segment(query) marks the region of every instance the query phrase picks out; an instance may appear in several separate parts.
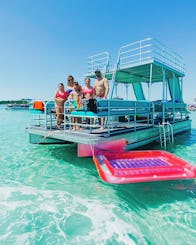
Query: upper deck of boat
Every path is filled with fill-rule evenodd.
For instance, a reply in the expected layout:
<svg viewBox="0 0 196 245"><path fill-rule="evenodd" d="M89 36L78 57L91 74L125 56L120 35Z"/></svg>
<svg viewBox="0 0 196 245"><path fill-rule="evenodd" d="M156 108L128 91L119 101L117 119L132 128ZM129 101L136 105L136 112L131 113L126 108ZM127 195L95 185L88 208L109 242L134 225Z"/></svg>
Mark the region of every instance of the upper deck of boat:
<svg viewBox="0 0 196 245"><path fill-rule="evenodd" d="M164 78L171 78L174 73L176 77L184 77L185 73L185 66L183 58L175 52L162 43L156 39L150 38L145 39L125 45L120 48L118 54L117 62L112 67L109 53L105 52L101 53L88 57L88 71L86 76L90 77L95 78L94 70L100 69L107 79L112 80L114 77L115 72L115 79L117 83L126 83L149 82L150 78L152 82L158 82L162 81L163 77L163 68L165 71Z"/></svg>

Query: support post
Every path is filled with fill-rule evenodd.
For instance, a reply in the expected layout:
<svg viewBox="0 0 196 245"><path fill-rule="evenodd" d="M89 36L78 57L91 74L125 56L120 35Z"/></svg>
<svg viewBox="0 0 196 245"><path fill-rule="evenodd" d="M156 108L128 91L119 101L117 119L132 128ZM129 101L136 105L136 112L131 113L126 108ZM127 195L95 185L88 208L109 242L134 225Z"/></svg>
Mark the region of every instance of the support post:
<svg viewBox="0 0 196 245"><path fill-rule="evenodd" d="M166 98L166 83L165 74L165 70L162 66L162 72L163 78L162 82L163 80L163 91L162 98L165 102Z"/></svg>
<svg viewBox="0 0 196 245"><path fill-rule="evenodd" d="M128 86L130 85L126 84L126 100L128 100Z"/></svg>
<svg viewBox="0 0 196 245"><path fill-rule="evenodd" d="M173 88L172 86L173 94L172 92L173 96L173 100L172 98L173 103L175 103L175 81L176 83L175 78L175 74L173 72Z"/></svg>
<svg viewBox="0 0 196 245"><path fill-rule="evenodd" d="M148 100L151 100L151 93L152 79L152 64L150 64L150 77L149 81L148 94Z"/></svg>

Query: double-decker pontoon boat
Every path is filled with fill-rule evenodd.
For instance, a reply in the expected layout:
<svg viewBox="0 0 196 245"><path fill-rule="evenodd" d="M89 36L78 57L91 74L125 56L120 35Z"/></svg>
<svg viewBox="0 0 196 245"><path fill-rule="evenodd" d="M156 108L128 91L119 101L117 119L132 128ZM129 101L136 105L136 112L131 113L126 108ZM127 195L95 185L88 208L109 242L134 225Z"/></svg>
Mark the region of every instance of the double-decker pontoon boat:
<svg viewBox="0 0 196 245"><path fill-rule="evenodd" d="M95 78L95 70L99 69L103 75L109 80L110 88L108 99L98 99L92 103L96 102L94 111L90 111L86 100L81 108L76 102L70 101L65 103L64 112L64 120L61 130L56 130L55 102L51 101L44 103L44 113L37 110L33 117L31 124L26 130L29 134L31 143L53 143L57 142L72 143L78 143L78 155L89 155L91 150L98 145L110 143L122 139L127 142L126 149L131 150L158 140L162 146L166 147L167 142L173 142L175 135L191 129L191 123L187 106L183 100L183 79L185 75L185 65L182 57L157 40L152 38L149 38L123 46L119 49L117 61L113 68L111 65L109 53L105 52L89 57L87 77ZM81 123L77 123L82 130L72 131L73 117L81 117ZM158 100L154 101L152 91L158 84L162 91ZM105 130L100 130L99 122L101 118L105 118Z"/></svg>

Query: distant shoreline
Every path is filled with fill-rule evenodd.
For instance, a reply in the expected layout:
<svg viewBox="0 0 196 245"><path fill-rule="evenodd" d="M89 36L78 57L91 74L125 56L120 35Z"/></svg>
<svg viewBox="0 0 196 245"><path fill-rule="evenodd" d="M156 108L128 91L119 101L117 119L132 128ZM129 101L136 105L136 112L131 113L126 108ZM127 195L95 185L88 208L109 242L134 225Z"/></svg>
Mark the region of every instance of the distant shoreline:
<svg viewBox="0 0 196 245"><path fill-rule="evenodd" d="M28 101L24 100L2 100L4 101L0 101L0 104L17 104L15 103L20 104L28 104Z"/></svg>

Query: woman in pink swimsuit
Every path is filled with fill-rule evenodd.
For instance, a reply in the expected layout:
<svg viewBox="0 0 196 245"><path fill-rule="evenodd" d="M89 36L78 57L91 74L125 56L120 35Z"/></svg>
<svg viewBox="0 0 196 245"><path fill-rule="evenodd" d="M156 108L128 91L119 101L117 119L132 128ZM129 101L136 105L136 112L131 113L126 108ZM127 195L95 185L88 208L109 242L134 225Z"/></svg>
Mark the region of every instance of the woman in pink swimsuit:
<svg viewBox="0 0 196 245"><path fill-rule="evenodd" d="M94 89L91 85L91 81L90 78L86 77L84 83L85 81L85 85L82 89L84 98L87 100L86 103L89 103L89 100L92 99L93 99L94 95ZM90 120L89 118L86 118L86 123L89 124L90 124ZM91 120L92 122L93 123L94 123L94 119ZM87 106L88 108L88 105Z"/></svg>
<svg viewBox="0 0 196 245"><path fill-rule="evenodd" d="M94 89L91 85L91 83L90 85L91 81L90 78L85 78L85 85L82 89L82 91L85 99L86 97L87 101L88 99L93 98L94 94Z"/></svg>
<svg viewBox="0 0 196 245"><path fill-rule="evenodd" d="M63 121L64 117L64 104L68 97L68 91L65 91L64 89L64 85L63 83L59 83L58 88L60 88L56 91L54 99L55 100L55 104L57 117L57 128L60 129L60 126Z"/></svg>

